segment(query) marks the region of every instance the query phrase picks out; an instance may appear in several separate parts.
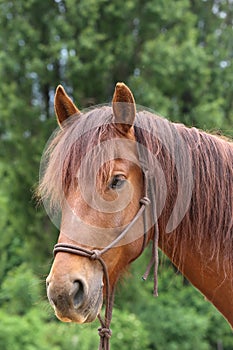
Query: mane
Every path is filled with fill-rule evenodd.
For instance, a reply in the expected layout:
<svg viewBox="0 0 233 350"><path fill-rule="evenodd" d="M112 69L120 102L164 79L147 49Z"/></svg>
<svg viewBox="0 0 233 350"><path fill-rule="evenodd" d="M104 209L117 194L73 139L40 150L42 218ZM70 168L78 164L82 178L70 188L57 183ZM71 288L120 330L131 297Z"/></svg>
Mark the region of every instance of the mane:
<svg viewBox="0 0 233 350"><path fill-rule="evenodd" d="M201 247L208 241L210 253L206 260L206 264L214 258L218 261L220 250L224 257L223 265L232 270L233 246L233 144L221 138L193 128L188 128L181 124L172 123L147 111L138 111L134 128L137 142L153 154L164 174L167 195L165 202L160 205L163 201L159 181L155 181L158 173L154 160L145 155L141 157L143 164L149 171L152 181L156 194L156 208L159 218L159 226L160 230L166 231L170 219L173 214L173 210L179 195L179 187L181 183L185 183L186 175L192 177L192 192L185 215L175 228L170 232L170 236L175 242L173 254L176 254L176 246L183 247L188 242L194 245L201 253ZM44 163L42 171L42 176L38 191L42 198L49 199L51 206L55 208L61 205L63 198L71 188L77 186L77 172L84 157L90 150L95 150L86 168L90 167L99 156L102 160L104 165L100 173L101 181L108 181L110 169L108 163L104 163L105 155L100 143L121 136L113 121L112 107L104 106L89 111L80 116L74 116L56 133L44 155ZM114 159L114 149L108 148L110 158ZM190 172L186 172L188 158ZM83 176L90 176L87 171ZM179 260L182 262L182 255ZM183 172L178 171L183 168Z"/></svg>
<svg viewBox="0 0 233 350"><path fill-rule="evenodd" d="M77 173L83 158L87 153L93 149L95 149L95 156L97 157L100 150L97 146L104 140L114 136L114 129L111 123L109 123L109 119L111 119L111 113L107 113L108 107L104 107L91 110L80 117L78 114L71 117L63 124L62 129L57 129L52 136L47 148L44 153L43 158L41 174L41 179L38 190L39 196L44 200L49 200L51 209L52 207L55 211L61 205L65 195L69 192L69 190L77 185ZM105 171L102 172L101 176L107 176L107 170L105 166Z"/></svg>
<svg viewBox="0 0 233 350"><path fill-rule="evenodd" d="M203 247L208 243L207 252L203 253L203 268L209 264L214 258L217 262L218 268L233 273L233 143L221 137L204 132L195 128L188 128L183 125L169 122L165 119L143 114L138 119L142 127L136 128L137 141L141 143L155 154L164 173L167 187L167 197L163 207L158 209L158 213L162 209L159 219L159 229L166 233L171 215L176 220L174 209L178 195L180 183L179 176L183 177L183 184L192 180L192 191L185 215L179 224L168 234L172 242L173 256L175 256L178 246L180 251L179 262L179 268L182 264L182 258L185 254L184 248L188 242L190 247L196 247L200 254L204 251ZM155 175L154 182L155 188L160 187ZM183 171L180 175L177 170L177 164ZM183 197L185 201L188 192L184 188L185 193ZM223 257L223 261L219 261L220 253ZM157 195L157 203L159 203L159 195ZM160 135L162 130L162 138Z"/></svg>

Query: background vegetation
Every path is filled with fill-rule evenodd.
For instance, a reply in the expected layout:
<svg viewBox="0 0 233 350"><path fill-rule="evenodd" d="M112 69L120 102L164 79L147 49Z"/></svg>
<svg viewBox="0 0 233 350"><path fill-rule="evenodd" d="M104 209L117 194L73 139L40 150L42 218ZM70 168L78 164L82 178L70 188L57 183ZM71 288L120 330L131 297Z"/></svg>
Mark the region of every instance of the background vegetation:
<svg viewBox="0 0 233 350"><path fill-rule="evenodd" d="M152 108L170 119L210 130L218 130L232 137L233 107L233 42L232 38L233 10L233 0L120 0L116 1L100 0L14 0L8 1L0 0L0 136L1 140L0 155L0 233L0 349L5 350L91 350L97 348L98 337L95 331L97 324L82 327L58 323L45 298L44 279L49 270L52 257L51 252L58 234L47 218L42 208L36 207L32 194L37 181L40 158L47 139L56 126L53 108L54 90L59 83L63 84L80 108L110 101L116 81L125 81L131 88L138 104ZM112 349L179 350L192 350L233 349L233 340L230 327L218 312L164 260L159 272L159 299L152 298L152 280L144 284L140 278L149 256L145 254L133 266L132 273L119 288L114 311Z"/></svg>

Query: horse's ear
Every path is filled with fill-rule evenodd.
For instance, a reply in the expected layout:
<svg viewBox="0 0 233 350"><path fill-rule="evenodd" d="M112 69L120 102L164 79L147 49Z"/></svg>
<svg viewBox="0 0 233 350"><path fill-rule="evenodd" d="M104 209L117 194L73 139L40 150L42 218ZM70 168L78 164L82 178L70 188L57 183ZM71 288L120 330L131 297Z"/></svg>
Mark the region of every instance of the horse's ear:
<svg viewBox="0 0 233 350"><path fill-rule="evenodd" d="M118 128L125 133L127 133L133 125L136 113L136 107L133 95L129 88L123 83L117 83L115 89L115 91L113 97L112 103L114 118L115 123L116 123Z"/></svg>
<svg viewBox="0 0 233 350"><path fill-rule="evenodd" d="M80 114L79 110L68 96L65 91L63 87L59 85L56 90L54 104L55 111L57 116L57 120L60 127L62 127L62 123L71 116L75 114Z"/></svg>

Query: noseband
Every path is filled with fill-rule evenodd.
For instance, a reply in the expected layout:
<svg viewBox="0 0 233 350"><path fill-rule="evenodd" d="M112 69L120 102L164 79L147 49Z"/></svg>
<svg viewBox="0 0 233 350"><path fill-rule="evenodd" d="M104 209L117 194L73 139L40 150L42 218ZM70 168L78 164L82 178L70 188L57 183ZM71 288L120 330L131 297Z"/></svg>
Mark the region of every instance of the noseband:
<svg viewBox="0 0 233 350"><path fill-rule="evenodd" d="M146 207L150 205L151 203L150 199L147 196L147 184L146 177L144 177L145 183L145 195L140 201L140 208L135 216L132 220L120 234L120 235L107 246L100 250L91 250L80 247L75 245L63 243L59 243L55 245L53 250L54 256L59 252L69 253L88 258L93 261L95 260L99 261L102 266L106 285L105 284L106 292L105 310L105 314L104 321L100 315L98 316L101 326L98 330L100 338L99 350L110 350L110 338L112 333L110 326L112 316L112 312L114 297L114 290L111 291L110 288L109 276L107 266L102 256L104 254L112 248L116 246L118 242L122 240L142 215L143 217L143 225L144 229L142 249L138 256L140 256L145 249L148 238L147 216L146 211ZM152 256L151 260L143 277L142 277L145 281L154 263L154 295L157 296L157 278L158 256L157 250L158 238L158 228L156 223L155 228L155 232L153 242L153 248Z"/></svg>

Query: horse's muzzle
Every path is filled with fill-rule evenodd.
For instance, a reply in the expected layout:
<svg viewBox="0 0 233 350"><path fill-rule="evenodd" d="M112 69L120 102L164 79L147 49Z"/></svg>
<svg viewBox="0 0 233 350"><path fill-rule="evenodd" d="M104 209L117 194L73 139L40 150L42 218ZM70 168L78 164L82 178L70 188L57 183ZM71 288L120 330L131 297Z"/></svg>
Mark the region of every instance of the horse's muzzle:
<svg viewBox="0 0 233 350"><path fill-rule="evenodd" d="M62 279L56 281L49 275L46 281L47 289L47 295L50 303L53 307L56 315L61 321L66 322L72 322L81 323L92 322L96 318L100 311L102 305L103 299L103 285L102 281L97 284L96 283L88 288L87 283L83 280L79 278L70 278L65 275Z"/></svg>

